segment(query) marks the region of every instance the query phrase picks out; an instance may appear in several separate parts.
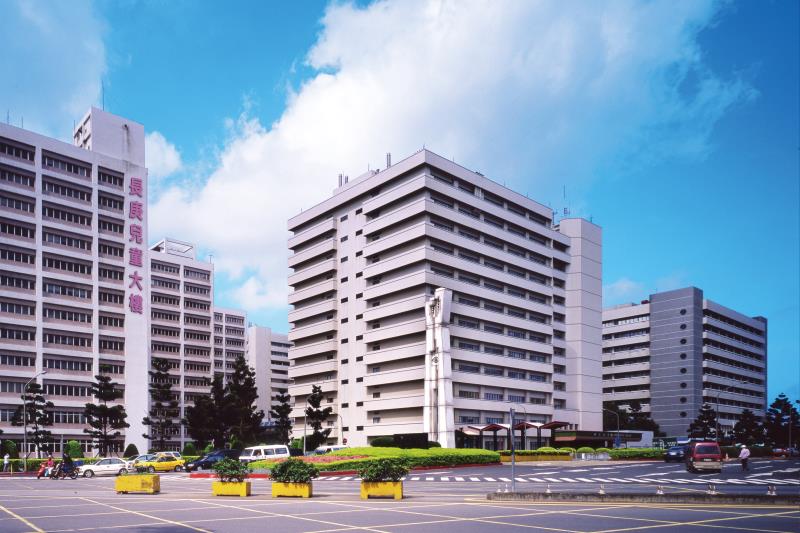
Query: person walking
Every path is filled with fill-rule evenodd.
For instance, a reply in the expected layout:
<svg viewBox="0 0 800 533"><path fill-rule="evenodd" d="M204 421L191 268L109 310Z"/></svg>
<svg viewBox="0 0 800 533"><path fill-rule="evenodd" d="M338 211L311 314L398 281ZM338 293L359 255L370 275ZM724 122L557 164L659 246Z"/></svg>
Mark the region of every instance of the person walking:
<svg viewBox="0 0 800 533"><path fill-rule="evenodd" d="M744 471L749 471L748 461L750 456L750 451L745 444L743 445L740 452L739 458L741 462L743 472Z"/></svg>
<svg viewBox="0 0 800 533"><path fill-rule="evenodd" d="M9 470L10 462L10 457L9 453L4 454L3 463L3 472L7 472Z"/></svg>

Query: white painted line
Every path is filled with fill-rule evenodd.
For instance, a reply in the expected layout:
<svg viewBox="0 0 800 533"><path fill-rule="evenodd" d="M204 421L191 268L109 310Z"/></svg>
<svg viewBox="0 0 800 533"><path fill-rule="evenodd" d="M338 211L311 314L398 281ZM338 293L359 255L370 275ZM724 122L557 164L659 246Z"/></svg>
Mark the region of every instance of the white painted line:
<svg viewBox="0 0 800 533"><path fill-rule="evenodd" d="M591 479L587 478L575 478L579 481L586 483L591 483L595 482Z"/></svg>
<svg viewBox="0 0 800 533"><path fill-rule="evenodd" d="M449 477L441 477L441 481L449 481Z"/></svg>
<svg viewBox="0 0 800 533"><path fill-rule="evenodd" d="M411 481L419 481L420 479L420 477L413 477L412 476Z"/></svg>
<svg viewBox="0 0 800 533"><path fill-rule="evenodd" d="M462 477L455 477L454 479L459 482L463 482L464 480L464 478Z"/></svg>
<svg viewBox="0 0 800 533"><path fill-rule="evenodd" d="M565 470L565 472L574 473L583 472L587 472L590 470L586 469L572 469L568 470Z"/></svg>
<svg viewBox="0 0 800 533"><path fill-rule="evenodd" d="M426 477L425 480L428 481L433 481L436 479L433 477Z"/></svg>
<svg viewBox="0 0 800 533"><path fill-rule="evenodd" d="M559 483L563 481L562 480L557 478L544 478L546 481L551 482Z"/></svg>
<svg viewBox="0 0 800 533"><path fill-rule="evenodd" d="M563 477L564 478L560 478L564 481L573 483L577 482L575 480L571 478Z"/></svg>
<svg viewBox="0 0 800 533"><path fill-rule="evenodd" d="M327 477L323 478L323 479L331 481L340 479L339 478L339 476L329 476L331 477Z"/></svg>
<svg viewBox="0 0 800 533"><path fill-rule="evenodd" d="M527 483L529 481L523 478L517 477L516 477L515 480L519 482Z"/></svg>
<svg viewBox="0 0 800 533"><path fill-rule="evenodd" d="M592 470L612 470L615 468L613 467L596 467Z"/></svg>
<svg viewBox="0 0 800 533"><path fill-rule="evenodd" d="M610 481L609 479L599 478L592 478L592 480L596 482L609 483Z"/></svg>
<svg viewBox="0 0 800 533"><path fill-rule="evenodd" d="M348 481L354 478L352 477L343 477L339 480L344 481Z"/></svg>
<svg viewBox="0 0 800 533"><path fill-rule="evenodd" d="M629 480L618 478L609 478L610 480L614 482L625 483L631 483L631 481Z"/></svg>
<svg viewBox="0 0 800 533"><path fill-rule="evenodd" d="M470 477L470 481L479 481L481 480L477 477Z"/></svg>
<svg viewBox="0 0 800 533"><path fill-rule="evenodd" d="M493 478L489 477L484 477L484 480L492 482L497 481Z"/></svg>
<svg viewBox="0 0 800 533"><path fill-rule="evenodd" d="M534 477L530 477L529 480L532 481L539 483L543 483L545 482L543 479Z"/></svg>
<svg viewBox="0 0 800 533"><path fill-rule="evenodd" d="M499 478L500 481L508 482L512 481L508 478L502 477Z"/></svg>
<svg viewBox="0 0 800 533"><path fill-rule="evenodd" d="M557 472L535 472L535 475L541 476L545 475L549 475L558 474L559 472L555 471Z"/></svg>

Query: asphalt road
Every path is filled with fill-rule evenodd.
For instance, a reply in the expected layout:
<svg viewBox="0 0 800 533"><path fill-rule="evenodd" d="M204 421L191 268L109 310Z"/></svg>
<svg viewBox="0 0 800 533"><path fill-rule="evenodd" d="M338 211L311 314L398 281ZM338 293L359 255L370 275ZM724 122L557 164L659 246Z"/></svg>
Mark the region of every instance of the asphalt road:
<svg viewBox="0 0 800 533"><path fill-rule="evenodd" d="M358 499L358 480L321 479L314 482L315 497L310 500L271 499L269 480L254 479L252 498L211 498L209 479L191 479L185 474L162 474L160 495L116 495L113 489L113 477L56 481L25 478L0 479L0 531L12 533L26 531L100 531L126 529L138 531L273 531L282 533L301 532L362 531L404 533L456 531L460 533L527 530L569 533L660 530L694 532L715 530L789 532L800 532L800 510L796 507L711 505L556 504L533 502L488 502L484 495L506 484L500 478L510 479L509 465L487 467L429 471L410 475L406 481L404 501ZM567 478L575 481L550 482L552 491L597 490L601 482L592 479L686 479L680 465L659 463L526 464L518 466L517 478ZM770 479L797 482L799 461L756 461L748 474L727 467L718 478L726 480ZM603 483L607 492L628 491L653 491L657 483L632 481L628 483ZM767 484L726 484L715 487L721 492L766 492ZM705 484L662 484L665 491L705 490ZM517 483L517 490L544 490L546 484L529 481ZM797 493L799 486L794 484L775 485L780 494ZM694 475L704 483L708 477Z"/></svg>

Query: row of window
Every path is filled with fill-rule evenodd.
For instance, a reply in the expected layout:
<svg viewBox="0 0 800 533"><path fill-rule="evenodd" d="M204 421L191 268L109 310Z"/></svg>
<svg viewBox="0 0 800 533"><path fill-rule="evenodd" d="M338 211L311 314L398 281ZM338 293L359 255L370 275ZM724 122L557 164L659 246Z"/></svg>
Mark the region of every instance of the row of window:
<svg viewBox="0 0 800 533"><path fill-rule="evenodd" d="M27 145L23 146L4 139L0 139L0 154L31 162L34 162L35 148Z"/></svg>
<svg viewBox="0 0 800 533"><path fill-rule="evenodd" d="M649 315L637 315L639 316L629 317L619 319L604 321L602 325L605 327L611 327L616 326L636 323L645 322L649 321Z"/></svg>
<svg viewBox="0 0 800 533"><path fill-rule="evenodd" d="M0 181L16 185L20 185L24 187L32 188L34 187L35 179L34 175L25 173L19 170L4 166L0 166Z"/></svg>

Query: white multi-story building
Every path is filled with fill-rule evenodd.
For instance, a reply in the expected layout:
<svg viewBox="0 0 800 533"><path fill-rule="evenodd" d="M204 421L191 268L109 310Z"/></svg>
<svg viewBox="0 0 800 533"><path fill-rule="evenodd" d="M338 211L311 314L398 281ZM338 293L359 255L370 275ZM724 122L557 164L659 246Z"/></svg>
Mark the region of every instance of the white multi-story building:
<svg viewBox="0 0 800 533"><path fill-rule="evenodd" d="M224 384L233 372L235 360L240 356L245 356L247 336L247 318L245 312L228 308L214 307L214 367L215 373L222 375Z"/></svg>
<svg viewBox="0 0 800 533"><path fill-rule="evenodd" d="M210 393L210 383L214 373L212 366L212 335L214 326L212 320L212 303L214 274L213 264L196 259L195 245L171 239L163 239L150 248L151 300L150 306L151 328L150 348L152 357L169 360L171 369L170 373L174 396L180 407L180 419L176 419L174 439L168 447L178 450L191 439L179 421L185 416L185 408L194 405L196 398Z"/></svg>
<svg viewBox="0 0 800 533"><path fill-rule="evenodd" d="M141 124L92 108L76 127L73 145L5 124L0 124L0 424L4 438L22 443L23 428L10 426L10 417L20 404L25 384L33 379L42 385L47 399L55 403L53 431L57 453L65 440L76 439L90 452L83 414L85 403L93 401L89 389L96 373L109 374L124 390L124 401L130 425L125 440L145 449L141 420L147 413L148 321L149 278L146 264L147 222L147 172L144 159L144 129Z"/></svg>
<svg viewBox="0 0 800 533"><path fill-rule="evenodd" d="M717 410L721 434L731 431L744 409L749 409L763 419L767 400L767 320L761 316L750 317L704 298L702 289L689 287L650 295L649 299L640 303L617 306L603 310L603 400L613 406L628 408L632 401L636 400L668 436L683 436L705 402Z"/></svg>
<svg viewBox="0 0 800 533"><path fill-rule="evenodd" d="M305 401L314 385L322 386L324 405L335 409L325 426L332 429L331 441L347 438L349 444L365 444L375 436L422 433L450 448L477 428L509 423L511 407L517 411L514 422L561 422L576 430L601 430L601 229L582 219L566 219L554 226L552 210L425 149L396 164L340 184L332 197L290 219L290 296L290 392L294 398L295 433L303 424ZM491 433L481 441L472 445L494 446ZM498 446L508 445L503 435Z"/></svg>
<svg viewBox="0 0 800 533"><path fill-rule="evenodd" d="M291 345L286 334L274 332L269 328L257 326L249 326L247 333L247 347L246 351L248 363L256 372L256 381L259 397L257 401L257 409L265 411L265 421L269 422L271 418L269 413L272 406L276 403L274 399L277 394L288 392L288 372L289 366L288 351Z"/></svg>

